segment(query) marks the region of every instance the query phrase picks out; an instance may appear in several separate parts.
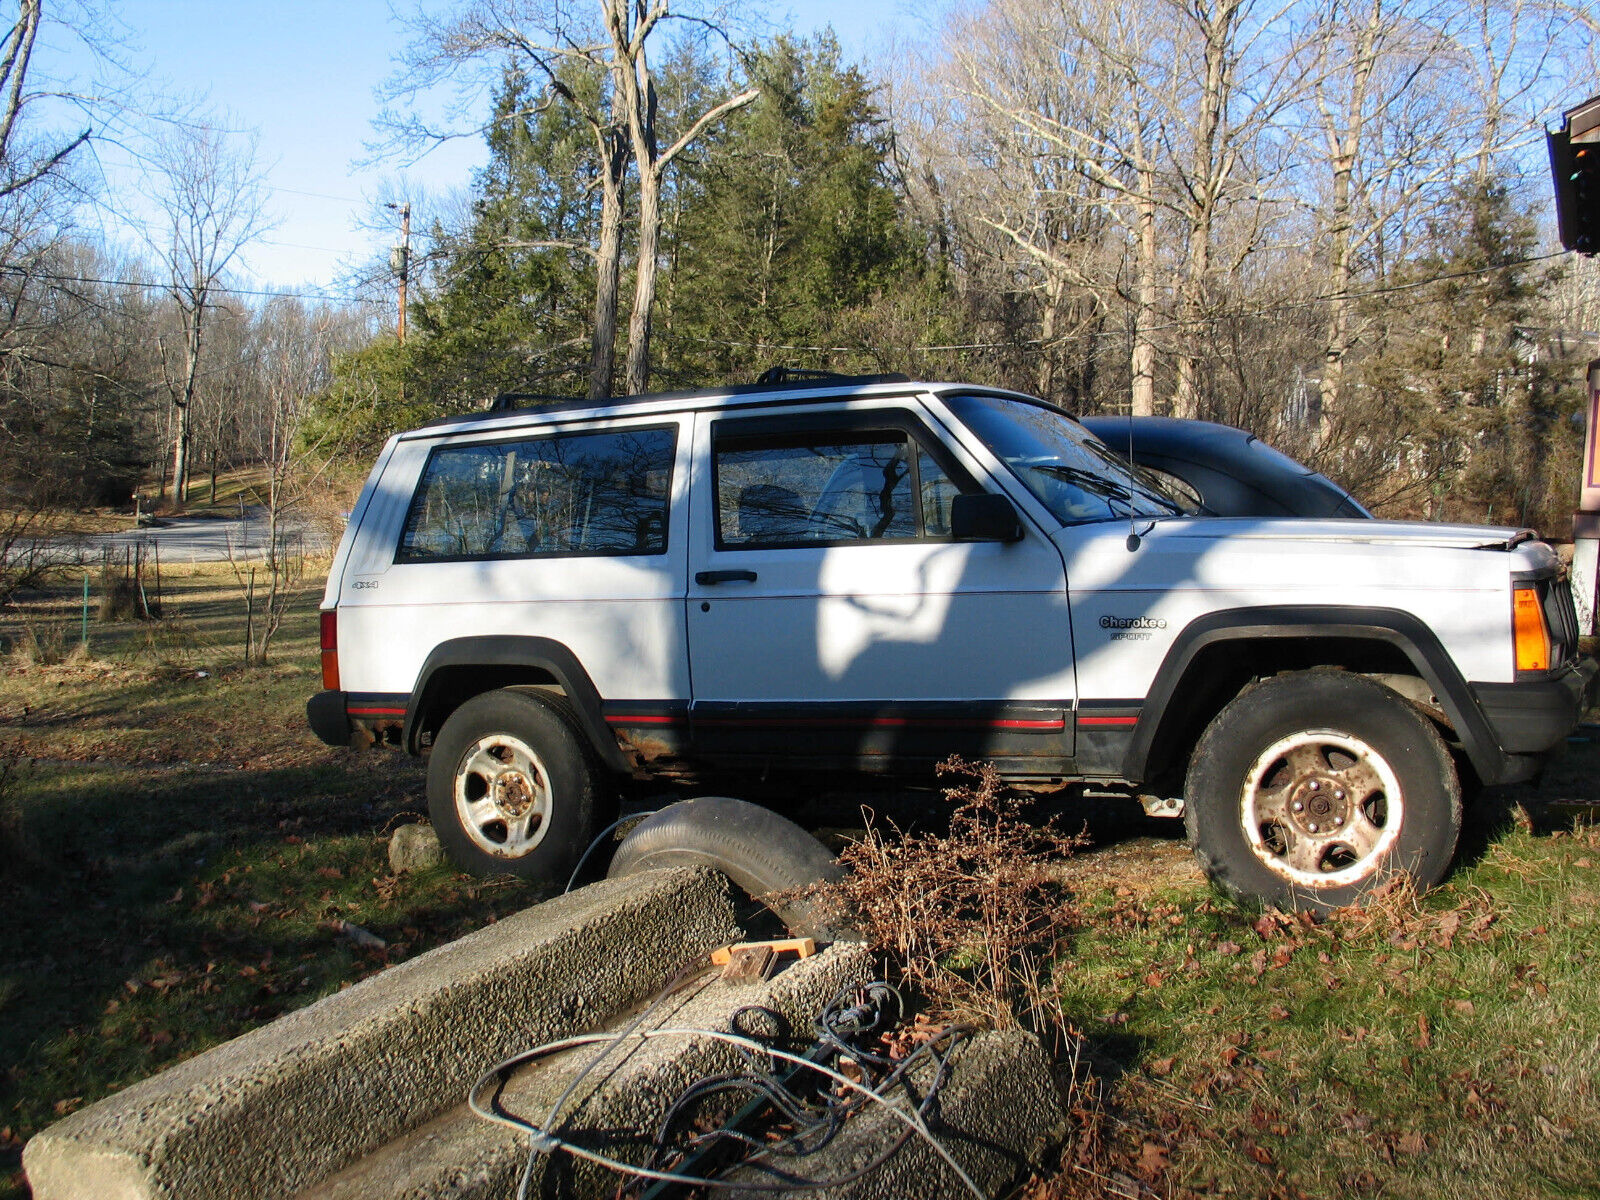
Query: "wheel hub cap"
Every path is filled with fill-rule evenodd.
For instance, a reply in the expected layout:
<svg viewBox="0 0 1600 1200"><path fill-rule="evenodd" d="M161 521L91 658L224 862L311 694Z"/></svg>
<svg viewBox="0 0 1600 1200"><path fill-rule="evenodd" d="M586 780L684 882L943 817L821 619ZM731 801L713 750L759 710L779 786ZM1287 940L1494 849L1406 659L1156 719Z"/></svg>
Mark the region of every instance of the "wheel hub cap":
<svg viewBox="0 0 1600 1200"><path fill-rule="evenodd" d="M1341 731L1317 730L1297 733L1277 741L1260 753L1247 776L1241 796L1241 822L1252 851L1267 868L1297 884L1317 888L1344 886L1358 882L1379 870L1399 834L1404 804L1397 778L1386 760L1366 741Z"/></svg>
<svg viewBox="0 0 1600 1200"><path fill-rule="evenodd" d="M536 793L526 776L516 771L509 770L494 781L495 802L499 810L507 817L519 817L530 810L536 802Z"/></svg>
<svg viewBox="0 0 1600 1200"><path fill-rule="evenodd" d="M505 734L495 734L480 739L465 751L455 772L454 793L456 813L463 829L478 848L495 857L513 859L526 855L541 843L548 831L552 800L546 769L534 750L519 738Z"/></svg>

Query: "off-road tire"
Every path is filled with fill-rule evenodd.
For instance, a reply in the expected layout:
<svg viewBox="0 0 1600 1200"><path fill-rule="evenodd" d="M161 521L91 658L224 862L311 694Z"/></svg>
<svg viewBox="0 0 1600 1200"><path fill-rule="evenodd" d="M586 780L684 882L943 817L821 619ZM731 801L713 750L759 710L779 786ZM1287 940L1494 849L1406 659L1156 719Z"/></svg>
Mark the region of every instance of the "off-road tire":
<svg viewBox="0 0 1600 1200"><path fill-rule="evenodd" d="M445 852L458 867L475 874L509 873L531 881L563 885L594 832L602 805L601 774L593 754L560 698L534 688L514 687L483 693L463 703L444 721L428 758L427 789L430 816Z"/></svg>
<svg viewBox="0 0 1600 1200"><path fill-rule="evenodd" d="M1442 880L1454 855L1461 822L1461 791L1453 758L1433 724L1396 693L1374 681L1338 670L1312 670L1281 675L1251 685L1230 702L1206 728L1190 762L1185 789L1185 823L1197 860L1215 887L1245 904L1318 911L1359 903L1374 890L1403 871L1420 888Z"/></svg>

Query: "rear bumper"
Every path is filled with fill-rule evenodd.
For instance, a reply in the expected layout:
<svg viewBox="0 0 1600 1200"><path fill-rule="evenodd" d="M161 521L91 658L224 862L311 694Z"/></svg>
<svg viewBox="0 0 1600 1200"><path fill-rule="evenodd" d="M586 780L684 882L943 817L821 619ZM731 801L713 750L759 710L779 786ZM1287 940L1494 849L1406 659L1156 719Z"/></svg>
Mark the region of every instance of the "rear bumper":
<svg viewBox="0 0 1600 1200"><path fill-rule="evenodd" d="M1540 753L1559 743L1576 725L1586 707L1593 702L1599 665L1593 659L1582 658L1569 667L1545 680L1500 684L1478 683L1471 687L1502 751L1511 755Z"/></svg>
<svg viewBox="0 0 1600 1200"><path fill-rule="evenodd" d="M312 730L320 740L332 746L344 748L351 745L352 726L346 711L346 694L341 691L322 691L311 697L306 703L306 716Z"/></svg>

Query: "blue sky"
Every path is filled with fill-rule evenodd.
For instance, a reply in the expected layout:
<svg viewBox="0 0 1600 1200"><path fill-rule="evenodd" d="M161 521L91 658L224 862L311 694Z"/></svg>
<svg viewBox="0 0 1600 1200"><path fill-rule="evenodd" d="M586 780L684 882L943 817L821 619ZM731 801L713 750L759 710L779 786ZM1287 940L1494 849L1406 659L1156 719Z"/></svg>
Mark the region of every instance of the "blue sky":
<svg viewBox="0 0 1600 1200"><path fill-rule="evenodd" d="M256 130L277 226L244 260L244 281L260 286L316 289L332 285L344 267L361 261L394 239L396 233L359 227L371 221L373 200L381 191L400 197L417 188L440 194L465 185L483 155L480 141L467 139L444 145L408 169L395 162L362 167L380 104L373 91L389 75L406 36L387 0L113 0L113 10L129 30L124 56L153 89L208 96L209 106L228 114L230 127ZM789 13L793 27L804 32L832 24L848 56L863 58L891 26L907 27L928 4L913 7L904 0L797 0L768 6L774 22ZM140 221L139 184L116 146L101 151L112 185ZM61 75L80 74L87 59L81 54L42 60ZM110 239L135 240L109 217L104 228ZM395 0L394 11L408 12L413 0Z"/></svg>

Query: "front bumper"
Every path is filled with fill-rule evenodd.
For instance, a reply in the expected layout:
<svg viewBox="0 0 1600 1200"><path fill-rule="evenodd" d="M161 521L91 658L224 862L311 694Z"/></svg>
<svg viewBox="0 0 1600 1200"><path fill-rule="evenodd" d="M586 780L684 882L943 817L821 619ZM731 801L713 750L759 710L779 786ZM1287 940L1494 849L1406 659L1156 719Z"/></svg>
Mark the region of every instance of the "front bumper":
<svg viewBox="0 0 1600 1200"><path fill-rule="evenodd" d="M1585 709L1594 702L1597 676L1600 666L1595 660L1584 657L1546 679L1503 684L1479 683L1470 685L1502 751L1509 755L1537 754L1549 749L1566 737L1576 725Z"/></svg>

